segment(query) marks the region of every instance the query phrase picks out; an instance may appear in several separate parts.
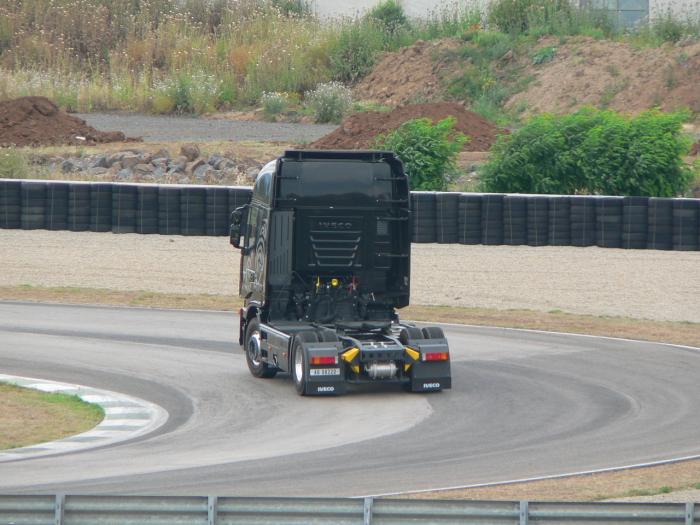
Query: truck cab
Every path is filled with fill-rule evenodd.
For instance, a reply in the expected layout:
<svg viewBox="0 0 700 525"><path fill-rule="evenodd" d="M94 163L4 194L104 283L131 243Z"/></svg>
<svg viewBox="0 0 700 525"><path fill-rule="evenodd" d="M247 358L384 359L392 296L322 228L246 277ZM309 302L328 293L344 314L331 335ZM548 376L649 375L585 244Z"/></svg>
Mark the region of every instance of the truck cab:
<svg viewBox="0 0 700 525"><path fill-rule="evenodd" d="M377 382L395 382L415 391L434 391L451 387L448 343L439 327L420 328L399 321L397 310L410 304L410 191L401 162L391 152L290 150L264 167L257 176L250 203L232 212L231 244L241 250L239 292L245 303L240 311L239 342L243 346L249 369L255 377L271 378L281 371L291 373L298 394L342 394L348 385Z"/></svg>

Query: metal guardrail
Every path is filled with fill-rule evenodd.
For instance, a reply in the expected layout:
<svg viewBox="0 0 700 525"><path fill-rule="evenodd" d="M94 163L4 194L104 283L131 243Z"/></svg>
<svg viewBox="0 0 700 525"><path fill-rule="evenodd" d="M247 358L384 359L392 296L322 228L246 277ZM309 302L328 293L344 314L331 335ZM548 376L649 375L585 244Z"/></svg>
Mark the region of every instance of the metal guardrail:
<svg viewBox="0 0 700 525"><path fill-rule="evenodd" d="M688 525L700 524L700 506L693 503L593 503L502 501L380 499L368 498L311 498L147 496L88 496L60 495L0 495L0 525L133 525L137 524L160 525L308 525L372 525L435 524L443 525L477 523L522 525L559 523L574 524L607 523L681 524Z"/></svg>

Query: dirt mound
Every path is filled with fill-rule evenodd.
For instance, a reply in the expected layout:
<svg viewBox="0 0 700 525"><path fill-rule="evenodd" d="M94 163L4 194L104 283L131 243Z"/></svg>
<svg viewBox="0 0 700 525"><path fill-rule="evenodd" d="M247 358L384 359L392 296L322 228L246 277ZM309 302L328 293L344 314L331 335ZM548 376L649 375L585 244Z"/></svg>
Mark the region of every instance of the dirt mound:
<svg viewBox="0 0 700 525"><path fill-rule="evenodd" d="M550 46L557 49L551 62L535 66L530 59L521 74L524 78L531 75L534 79L526 90L512 97L507 103L508 107L526 106L526 113L548 112L563 113L572 111L584 105L591 105L631 113L636 113L652 107L658 107L667 111L687 107L696 113L700 108L700 42L654 48L638 49L627 43L580 37L560 46L556 40L544 39L540 42L540 48Z"/></svg>
<svg viewBox="0 0 700 525"><path fill-rule="evenodd" d="M128 140L122 132L101 132L89 126L82 120L68 114L61 110L50 100L44 97L23 97L17 99L0 102L0 146L34 146L57 145L89 145L99 143L123 141Z"/></svg>
<svg viewBox="0 0 700 525"><path fill-rule="evenodd" d="M406 121L417 118L428 118L432 121L436 122L450 116L456 117L455 129L471 137L462 150L467 151L488 151L494 142L499 129L493 124L479 115L467 110L462 104L453 102L441 102L400 106L389 112L372 111L353 114L344 120L338 128L309 146L321 149L361 149L369 147L377 135L395 130Z"/></svg>
<svg viewBox="0 0 700 525"><path fill-rule="evenodd" d="M462 44L456 39L444 39L428 42L418 41L412 45L386 55L376 64L372 70L353 90L355 99L372 101L391 106L429 101L444 100L442 80L446 74L450 73L448 65L444 57L446 51L457 49Z"/></svg>

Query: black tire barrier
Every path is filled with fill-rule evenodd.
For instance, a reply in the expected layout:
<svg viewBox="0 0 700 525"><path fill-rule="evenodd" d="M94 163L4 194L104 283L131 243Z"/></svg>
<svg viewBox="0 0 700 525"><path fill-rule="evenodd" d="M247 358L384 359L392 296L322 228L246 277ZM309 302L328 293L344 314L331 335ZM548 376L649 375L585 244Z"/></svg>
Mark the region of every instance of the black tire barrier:
<svg viewBox="0 0 700 525"><path fill-rule="evenodd" d="M436 242L443 244L453 244L458 242L458 233L457 228L459 204L459 194L452 192L441 192L436 194Z"/></svg>
<svg viewBox="0 0 700 525"><path fill-rule="evenodd" d="M228 189L224 187L219 187L213 186L205 189L206 219L205 229L208 236L215 236L228 235L230 227L228 196Z"/></svg>
<svg viewBox="0 0 700 525"><path fill-rule="evenodd" d="M669 198L650 198L648 206L648 228L647 249L670 250L674 247L672 241L673 233L673 199Z"/></svg>
<svg viewBox="0 0 700 525"><path fill-rule="evenodd" d="M620 248L622 245L622 219L623 197L596 197L596 243L598 247L615 248Z"/></svg>
<svg viewBox="0 0 700 525"><path fill-rule="evenodd" d="M418 243L432 243L436 242L436 194L433 192L413 192L411 195L412 211L412 241Z"/></svg>
<svg viewBox="0 0 700 525"><path fill-rule="evenodd" d="M0 228L7 229L17 229L21 228L21 181L17 180L0 180Z"/></svg>
<svg viewBox="0 0 700 525"><path fill-rule="evenodd" d="M91 183L78 182L70 185L68 197L68 229L71 231L88 231L90 224L91 190Z"/></svg>
<svg viewBox="0 0 700 525"><path fill-rule="evenodd" d="M180 223L181 219L180 210L181 188L176 186L171 186L161 185L158 189L158 233L166 235L180 235Z"/></svg>
<svg viewBox="0 0 700 525"><path fill-rule="evenodd" d="M90 207L89 230L95 232L105 232L112 231L112 189L113 185L110 183L90 183Z"/></svg>
<svg viewBox="0 0 700 525"><path fill-rule="evenodd" d="M528 197L521 195L506 195L503 200L503 230L504 232L503 243L507 245L522 245L527 244L527 209Z"/></svg>
<svg viewBox="0 0 700 525"><path fill-rule="evenodd" d="M674 199L672 211L673 215L673 234L672 238L674 250L698 250L698 229L700 209L698 200L693 199Z"/></svg>
<svg viewBox="0 0 700 525"><path fill-rule="evenodd" d="M136 185L120 184L115 184L112 189L112 233L136 233L136 221L138 194Z"/></svg>
<svg viewBox="0 0 700 525"><path fill-rule="evenodd" d="M137 186L137 211L135 225L136 233L143 234L156 234L159 230L159 195L157 186Z"/></svg>
<svg viewBox="0 0 700 525"><path fill-rule="evenodd" d="M481 218L482 210L482 195L478 194L471 194L461 193L458 199L458 242L461 244L481 244L482 240Z"/></svg>
<svg viewBox="0 0 700 525"><path fill-rule="evenodd" d="M498 245L503 244L504 237L503 214L503 208L504 194L484 194L482 200L482 214L481 218L482 236L482 244L489 245Z"/></svg>
<svg viewBox="0 0 700 525"><path fill-rule="evenodd" d="M206 193L204 188L198 187L181 187L180 211L181 217L181 235L206 235L205 221L206 201Z"/></svg>
<svg viewBox="0 0 700 525"><path fill-rule="evenodd" d="M47 183L43 182L23 181L21 187L21 228L25 230L44 229L46 222L46 195Z"/></svg>
<svg viewBox="0 0 700 525"><path fill-rule="evenodd" d="M527 244L531 246L544 246L549 244L549 197L543 196L530 196L527 201Z"/></svg>
<svg viewBox="0 0 700 525"><path fill-rule="evenodd" d="M642 249L646 248L648 236L648 213L649 197L623 197L622 240L622 248L629 249Z"/></svg>
<svg viewBox="0 0 700 525"><path fill-rule="evenodd" d="M67 182L52 182L47 183L46 196L46 229L51 230L64 230L68 229L69 190L70 186Z"/></svg>
<svg viewBox="0 0 700 525"><path fill-rule="evenodd" d="M554 196L549 198L549 214L548 235L549 245L554 246L571 246L571 198L567 196Z"/></svg>
<svg viewBox="0 0 700 525"><path fill-rule="evenodd" d="M572 196L570 199L570 219L571 245L581 247L592 246L596 244L596 205L595 198L584 196Z"/></svg>

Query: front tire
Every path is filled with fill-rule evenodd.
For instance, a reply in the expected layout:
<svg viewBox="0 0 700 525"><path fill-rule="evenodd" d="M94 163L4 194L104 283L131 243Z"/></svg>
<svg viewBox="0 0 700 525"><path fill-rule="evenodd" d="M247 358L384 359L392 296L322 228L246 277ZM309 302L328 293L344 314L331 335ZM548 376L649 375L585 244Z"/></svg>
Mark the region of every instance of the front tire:
<svg viewBox="0 0 700 525"><path fill-rule="evenodd" d="M261 337L259 321L255 317L247 322L244 344L244 348L248 367L253 376L259 378L273 378L279 370L269 365L262 360L261 351Z"/></svg>

